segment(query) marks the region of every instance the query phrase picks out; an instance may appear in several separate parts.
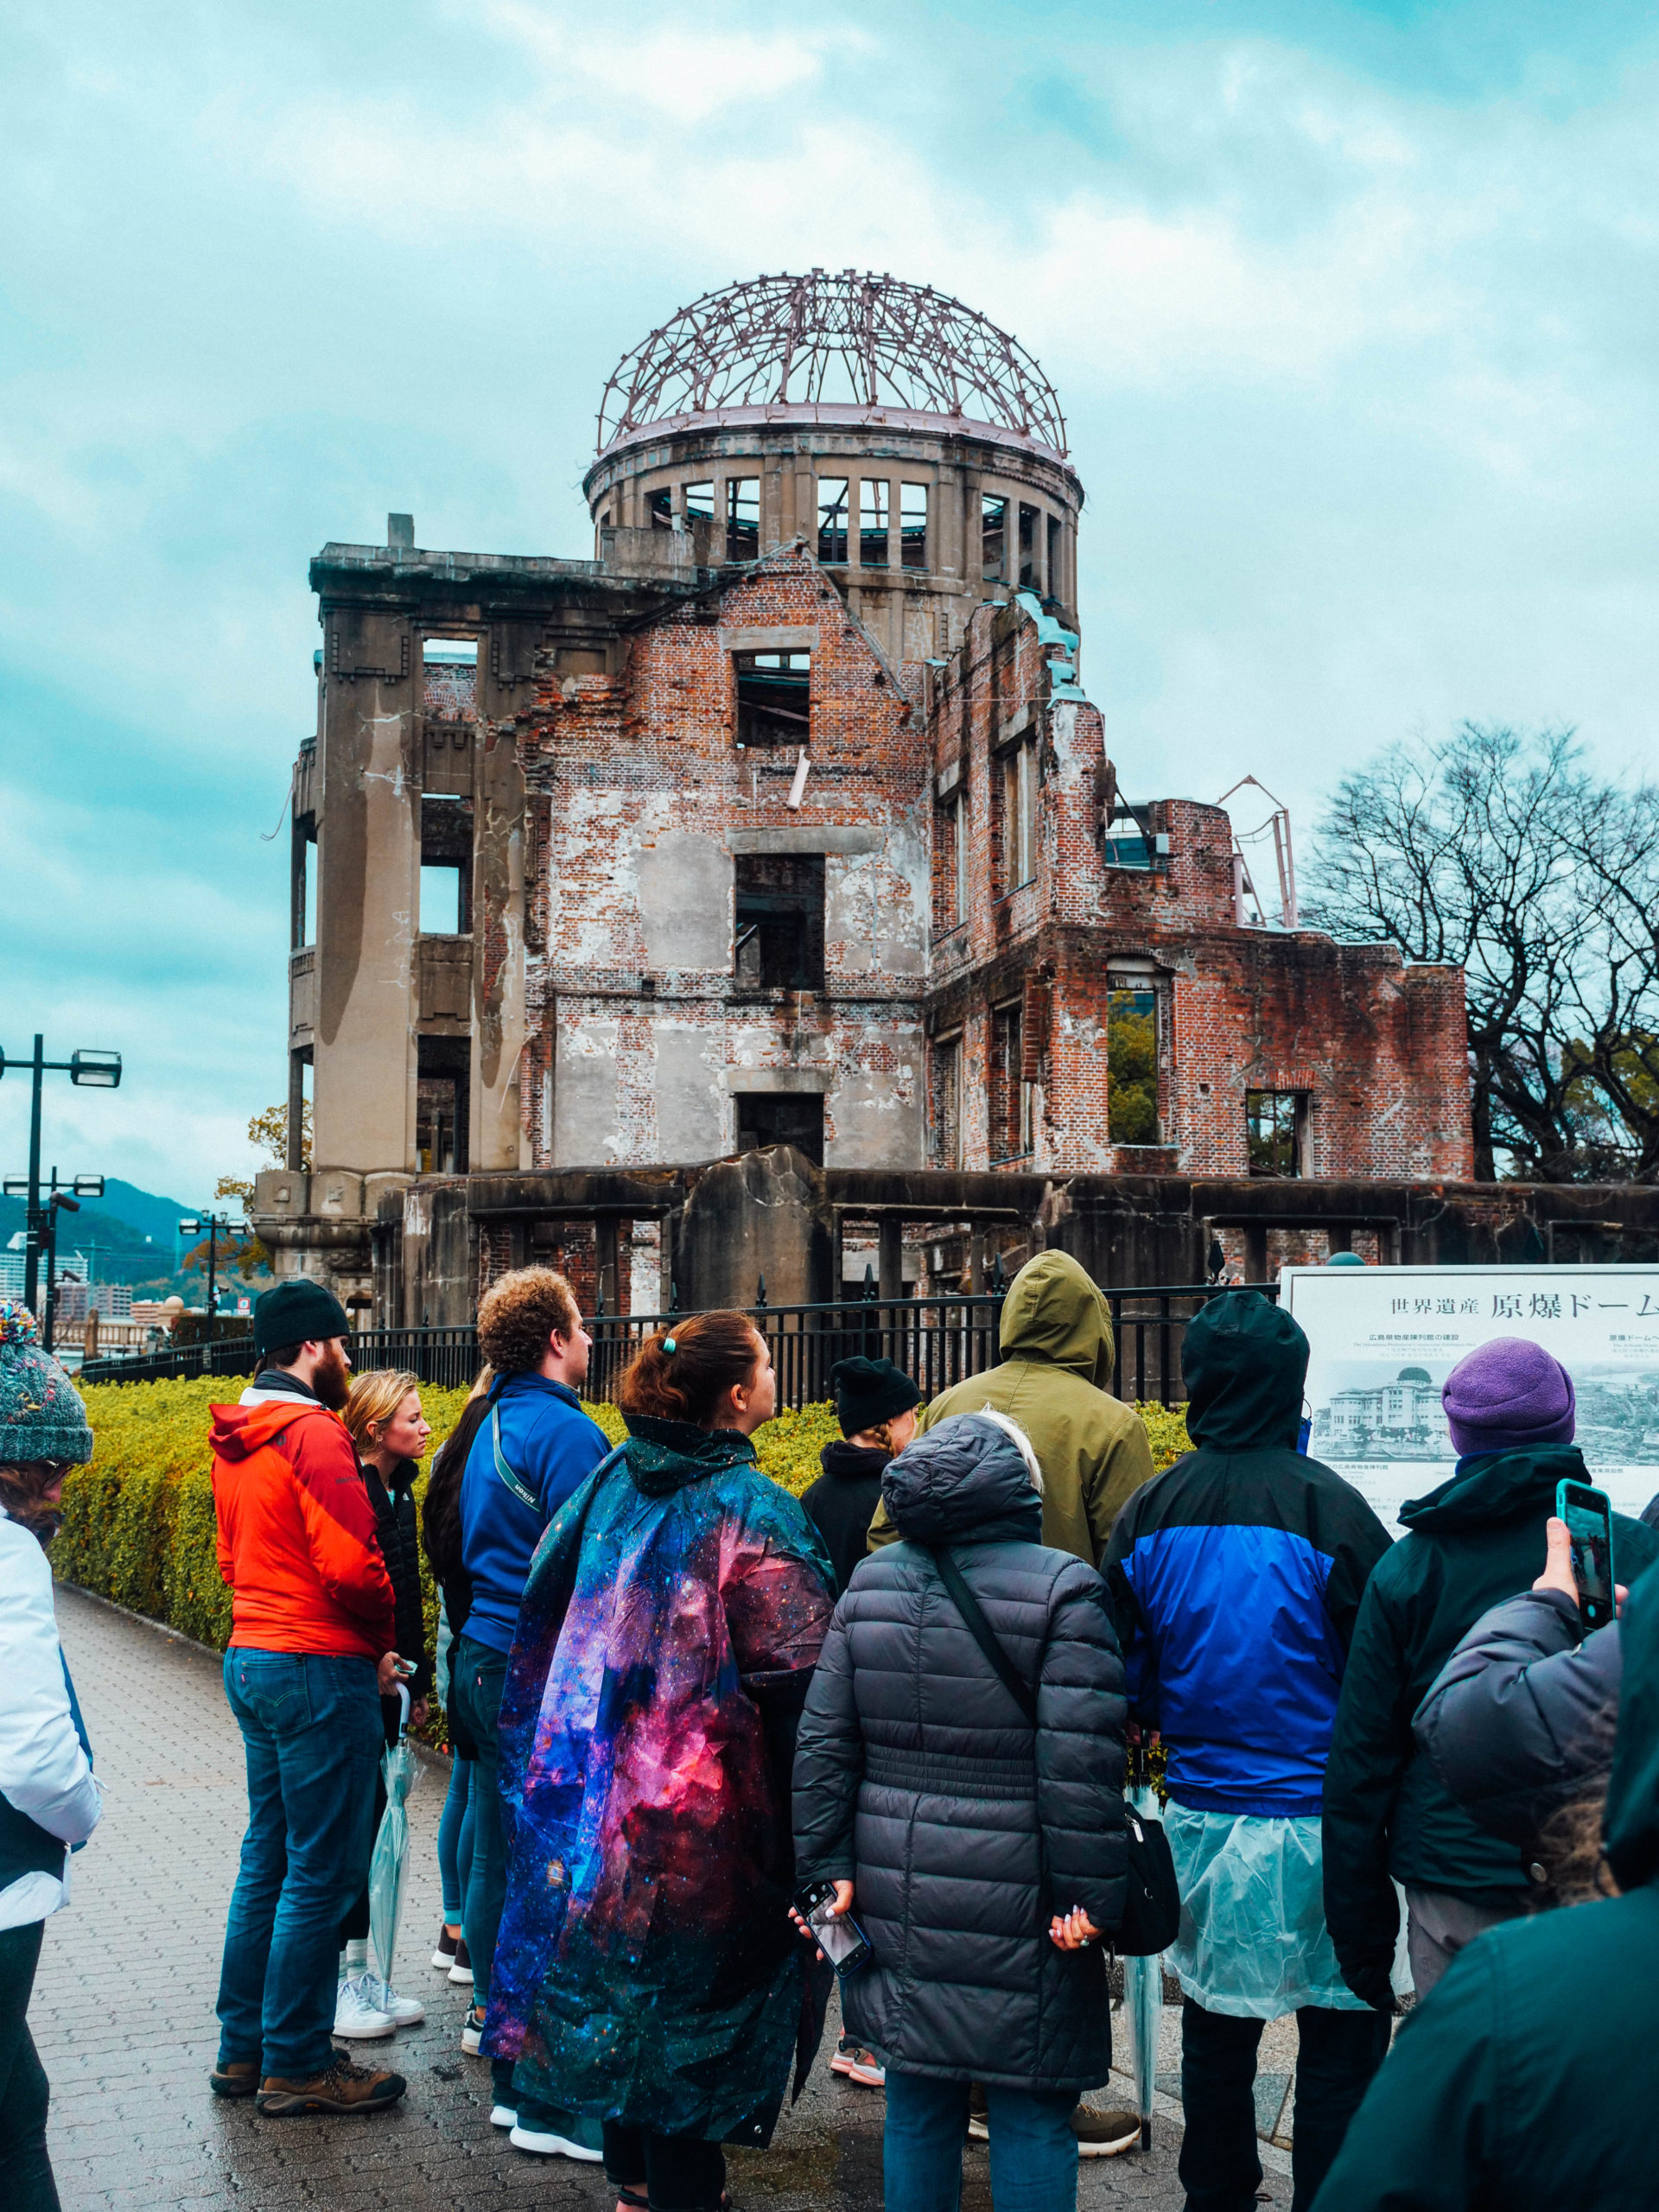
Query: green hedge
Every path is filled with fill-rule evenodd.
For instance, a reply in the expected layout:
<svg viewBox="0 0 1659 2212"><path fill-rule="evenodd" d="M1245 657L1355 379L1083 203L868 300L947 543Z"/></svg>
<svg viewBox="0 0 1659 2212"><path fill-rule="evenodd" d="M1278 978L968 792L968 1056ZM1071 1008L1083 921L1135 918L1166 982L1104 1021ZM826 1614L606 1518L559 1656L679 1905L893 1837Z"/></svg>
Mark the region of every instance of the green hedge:
<svg viewBox="0 0 1659 2212"><path fill-rule="evenodd" d="M71 1473L63 1487L64 1522L50 1554L57 1577L157 1620L213 1649L226 1648L232 1627L231 1595L218 1568L208 1436L213 1403L236 1402L245 1379L210 1378L89 1385L83 1394L97 1444L93 1461ZM826 1402L782 1414L759 1431L755 1440L761 1468L798 1497L818 1473L821 1446L838 1433L832 1408ZM1184 1412L1148 1405L1140 1408L1151 1438L1154 1466L1162 1469L1187 1448ZM452 1431L467 1393L426 1387L423 1404L437 1442ZM609 1404L589 1404L586 1408L613 1441L623 1434L620 1415ZM438 1595L422 1561L429 1649L436 1634ZM423 1464L415 1488L417 1502L423 1501L429 1466Z"/></svg>

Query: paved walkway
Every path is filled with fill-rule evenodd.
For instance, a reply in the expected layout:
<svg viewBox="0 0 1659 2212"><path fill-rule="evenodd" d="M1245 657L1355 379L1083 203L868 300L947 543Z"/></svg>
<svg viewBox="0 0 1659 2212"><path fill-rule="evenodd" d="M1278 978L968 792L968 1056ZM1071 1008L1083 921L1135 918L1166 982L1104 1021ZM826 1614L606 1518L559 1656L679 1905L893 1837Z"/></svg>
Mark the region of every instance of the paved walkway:
<svg viewBox="0 0 1659 2212"><path fill-rule="evenodd" d="M249 2106L214 2101L206 2082L216 2050L213 2012L222 1928L245 1816L240 1742L213 1656L70 1589L59 1588L59 1624L108 1794L103 1826L73 1865L73 1903L48 1923L30 2022L53 2087L51 2150L67 2212L237 2206L240 2212L348 2212L383 2204L399 2212L497 2212L556 2205L609 2209L614 2201L596 2169L517 2153L488 2123L488 2069L458 2049L462 1994L425 1965L441 1910L434 1838L444 1789L442 1770L427 1770L411 1799L411 1853L401 1986L429 2005L428 2023L397 2037L396 2063L411 2088L395 2112L355 2120L262 2120ZM800 2105L785 2115L770 2151L733 2155L733 2197L744 2212L874 2212L880 2205L880 2096L833 2078L821 2058ZM1179 2209L1174 2129L1165 2120L1153 2154L1084 2162L1079 2205ZM986 2153L975 2145L965 2152L964 2212L991 2212ZM1270 2174L1268 2201L1288 2204L1288 2179Z"/></svg>

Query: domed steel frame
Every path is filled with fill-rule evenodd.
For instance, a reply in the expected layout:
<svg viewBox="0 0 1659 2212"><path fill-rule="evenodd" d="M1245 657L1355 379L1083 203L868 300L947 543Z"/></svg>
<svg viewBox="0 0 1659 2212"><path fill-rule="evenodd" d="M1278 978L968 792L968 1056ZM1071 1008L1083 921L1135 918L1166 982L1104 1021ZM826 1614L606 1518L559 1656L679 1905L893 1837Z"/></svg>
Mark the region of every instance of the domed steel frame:
<svg viewBox="0 0 1659 2212"><path fill-rule="evenodd" d="M683 309L625 356L606 386L599 415L599 451L652 423L734 409L821 404L829 383L844 381L860 407L891 407L990 425L1020 434L1065 456L1066 429L1057 396L1035 360L1013 337L957 300L883 275L815 269L804 276L760 276L704 296Z"/></svg>

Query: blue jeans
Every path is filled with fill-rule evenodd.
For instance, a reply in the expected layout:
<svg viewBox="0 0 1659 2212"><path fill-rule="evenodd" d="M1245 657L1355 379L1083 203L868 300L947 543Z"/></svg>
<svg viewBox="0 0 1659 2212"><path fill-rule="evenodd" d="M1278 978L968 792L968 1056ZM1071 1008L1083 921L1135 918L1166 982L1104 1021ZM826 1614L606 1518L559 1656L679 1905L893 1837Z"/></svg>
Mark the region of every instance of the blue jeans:
<svg viewBox="0 0 1659 2212"><path fill-rule="evenodd" d="M450 1780L438 1827L437 1842L444 1922L450 1926L461 1925L474 1834L474 1763L456 1756L452 1758Z"/></svg>
<svg viewBox="0 0 1659 2212"><path fill-rule="evenodd" d="M959 2212L963 2151L967 2131L969 2083L904 2074L887 2068L884 2154L885 2202L906 2212ZM1076 2212L1078 2154L1071 2116L1077 2099L1072 2093L987 2087L991 2190L995 2212Z"/></svg>
<svg viewBox="0 0 1659 2212"><path fill-rule="evenodd" d="M220 2063L258 2062L264 2075L304 2080L331 2067L340 1923L365 1880L372 1846L375 1777L385 1745L374 1665L366 1658L295 1654L232 1648L223 1662L226 1695L245 1740L250 1815L227 1922L218 2005Z"/></svg>

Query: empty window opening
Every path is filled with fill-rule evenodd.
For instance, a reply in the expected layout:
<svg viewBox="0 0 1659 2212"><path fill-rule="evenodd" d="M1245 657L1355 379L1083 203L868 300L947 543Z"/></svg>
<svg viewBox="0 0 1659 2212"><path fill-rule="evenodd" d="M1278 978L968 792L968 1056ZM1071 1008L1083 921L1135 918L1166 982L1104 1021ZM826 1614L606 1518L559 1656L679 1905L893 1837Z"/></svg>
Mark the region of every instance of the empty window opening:
<svg viewBox="0 0 1659 2212"><path fill-rule="evenodd" d="M1039 511L1022 503L1019 509L1019 583L1023 588L1033 588L1037 582L1037 560L1039 540Z"/></svg>
<svg viewBox="0 0 1659 2212"><path fill-rule="evenodd" d="M665 487L652 491L646 495L647 524L653 529L673 530L672 489Z"/></svg>
<svg viewBox="0 0 1659 2212"><path fill-rule="evenodd" d="M1022 1014L1017 1004L995 1011L992 1022L991 1156L994 1162L1021 1157L1032 1151L1032 1086L1024 1079Z"/></svg>
<svg viewBox="0 0 1659 2212"><path fill-rule="evenodd" d="M423 640L423 657L426 664L475 665L478 658L478 646L476 639L429 637Z"/></svg>
<svg viewBox="0 0 1659 2212"><path fill-rule="evenodd" d="M456 863L428 864L423 861L420 873L420 932L424 935L456 935L463 933L462 910L462 871Z"/></svg>
<svg viewBox="0 0 1659 2212"><path fill-rule="evenodd" d="M942 1168L953 1169L962 1166L962 1043L960 1035L935 1043L931 1058L930 1106L935 1165Z"/></svg>
<svg viewBox="0 0 1659 2212"><path fill-rule="evenodd" d="M741 1154L779 1144L790 1144L818 1166L823 1164L823 1098L820 1094L762 1093L737 1093L735 1098L737 1125L737 1150Z"/></svg>
<svg viewBox="0 0 1659 2212"><path fill-rule="evenodd" d="M901 563L905 569L921 570L928 567L927 525L929 487L925 484L904 483L901 486Z"/></svg>
<svg viewBox="0 0 1659 2212"><path fill-rule="evenodd" d="M1108 995L1108 1070L1109 1139L1116 1145L1155 1145L1160 1140L1158 1113L1158 1033L1156 995L1154 989L1115 984Z"/></svg>
<svg viewBox="0 0 1659 2212"><path fill-rule="evenodd" d="M888 561L888 527L889 486L886 480L863 480L860 484L860 565L866 567L886 568Z"/></svg>
<svg viewBox="0 0 1659 2212"><path fill-rule="evenodd" d="M818 560L824 564L845 564L848 556L849 479L818 479Z"/></svg>
<svg viewBox="0 0 1659 2212"><path fill-rule="evenodd" d="M1306 1096L1296 1091L1251 1090L1245 1096L1248 1166L1251 1175L1287 1178L1301 1175Z"/></svg>
<svg viewBox="0 0 1659 2212"><path fill-rule="evenodd" d="M760 480L756 478L728 479L726 486L726 514L727 537L725 558L728 561L753 561L760 556Z"/></svg>
<svg viewBox="0 0 1659 2212"><path fill-rule="evenodd" d="M1001 580L1006 576L1007 498L982 494L982 576L986 581Z"/></svg>
<svg viewBox="0 0 1659 2212"><path fill-rule="evenodd" d="M735 926L734 977L739 989L820 990L824 981L824 860L823 855L739 855L734 861Z"/></svg>
<svg viewBox="0 0 1659 2212"><path fill-rule="evenodd" d="M947 934L967 920L967 868L969 823L966 793L960 790L938 807L936 816L935 844L935 929Z"/></svg>
<svg viewBox="0 0 1659 2212"><path fill-rule="evenodd" d="M1004 896L1032 880L1036 874L1038 781L1037 745L1029 740L1006 751L1001 758L1000 791L1001 887Z"/></svg>
<svg viewBox="0 0 1659 2212"><path fill-rule="evenodd" d="M315 830L309 826L312 817L295 822L292 838L291 917L291 946L295 951L314 945L316 940L316 887L315 858Z"/></svg>
<svg viewBox="0 0 1659 2212"><path fill-rule="evenodd" d="M420 1037L417 1040L417 1088L416 1147L418 1172L424 1173L465 1173L467 1168L470 1040L466 1038Z"/></svg>
<svg viewBox="0 0 1659 2212"><path fill-rule="evenodd" d="M1060 562L1060 524L1057 518L1051 517L1046 519L1046 556L1044 582L1046 594L1058 597L1061 587Z"/></svg>
<svg viewBox="0 0 1659 2212"><path fill-rule="evenodd" d="M737 698L737 743L741 747L806 746L810 736L810 653L804 652L740 653L734 658Z"/></svg>
<svg viewBox="0 0 1659 2212"><path fill-rule="evenodd" d="M684 511L688 529L700 522L711 526L715 518L715 487L712 482L688 483L684 487Z"/></svg>
<svg viewBox="0 0 1659 2212"><path fill-rule="evenodd" d="M423 641L423 708L427 715L447 721L470 721L476 714L478 646L476 640L430 637Z"/></svg>

